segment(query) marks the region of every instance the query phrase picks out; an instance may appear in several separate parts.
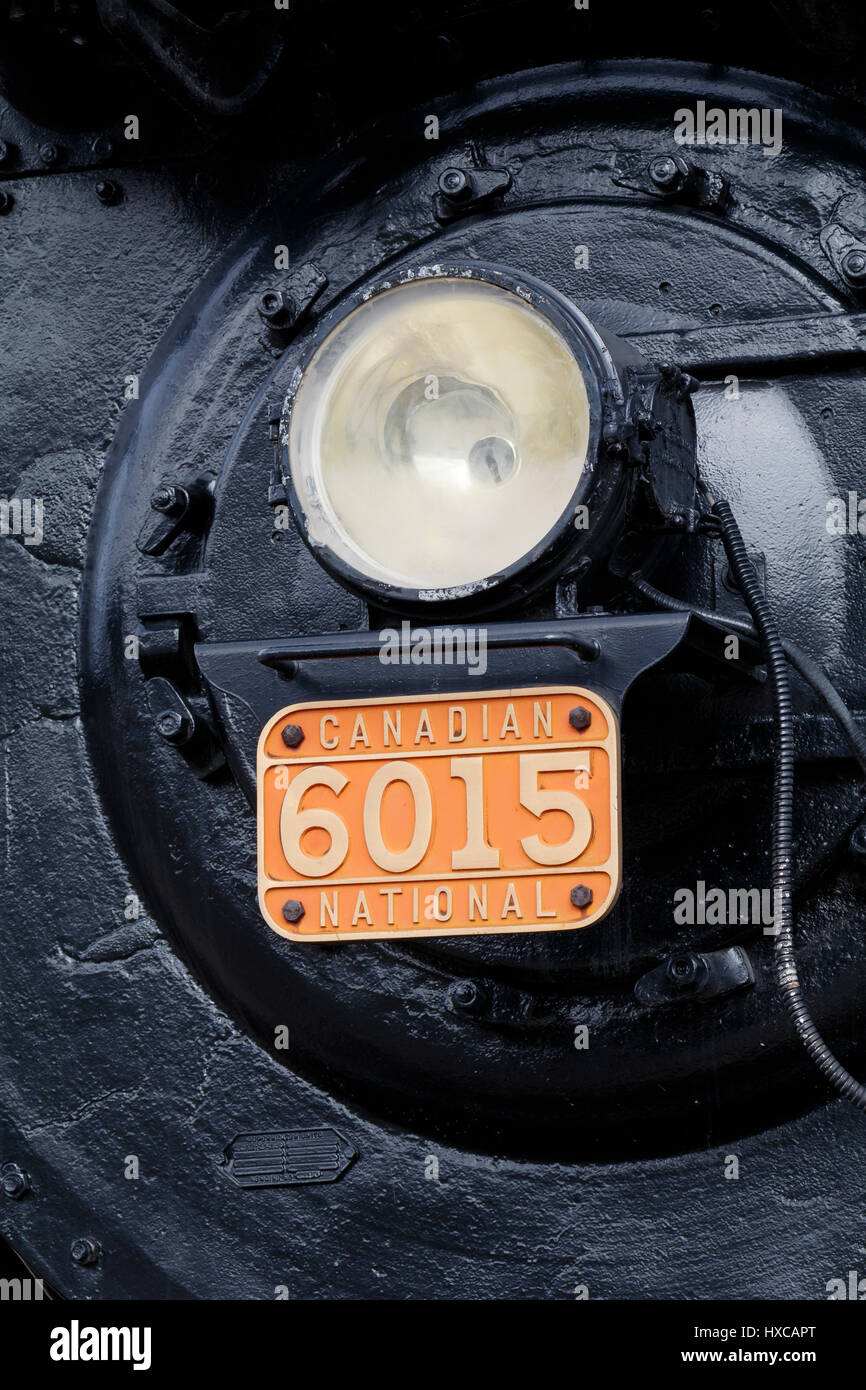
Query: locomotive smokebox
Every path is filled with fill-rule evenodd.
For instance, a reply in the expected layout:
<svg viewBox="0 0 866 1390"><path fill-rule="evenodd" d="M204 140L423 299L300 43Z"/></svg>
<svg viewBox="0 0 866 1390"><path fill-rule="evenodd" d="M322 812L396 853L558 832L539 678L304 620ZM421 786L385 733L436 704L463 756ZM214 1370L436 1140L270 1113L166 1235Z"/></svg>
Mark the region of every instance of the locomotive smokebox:
<svg viewBox="0 0 866 1390"><path fill-rule="evenodd" d="M757 5L722 67L724 37L686 7L627 26L565 6L548 27L526 6L441 5L435 46L413 43L430 18L402 5L394 37L418 70L396 72L357 15L324 40L334 6L225 18L132 0L13 21L0 127L0 235L7 292L2 354L5 849L0 1080L5 1237L39 1275L68 1297L382 1297L503 1298L824 1298L827 1279L854 1266L862 1129L863 871L866 861L863 464L866 135L849 30L833 50L803 25L781 54L769 5ZM57 110L44 72L70 68L80 105ZM740 1232L723 1260L717 1231Z"/></svg>

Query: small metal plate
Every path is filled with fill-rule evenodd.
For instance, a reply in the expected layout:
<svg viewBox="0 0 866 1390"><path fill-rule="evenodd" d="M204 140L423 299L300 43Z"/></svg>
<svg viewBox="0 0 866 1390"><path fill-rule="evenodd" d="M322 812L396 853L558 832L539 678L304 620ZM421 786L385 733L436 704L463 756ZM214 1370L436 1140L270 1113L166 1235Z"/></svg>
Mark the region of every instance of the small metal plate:
<svg viewBox="0 0 866 1390"><path fill-rule="evenodd" d="M237 1134L223 1152L219 1163L238 1186L247 1188L298 1185L333 1182L340 1178L357 1156L357 1151L340 1133L330 1127L315 1129Z"/></svg>
<svg viewBox="0 0 866 1390"><path fill-rule="evenodd" d="M260 734L257 760L259 906L274 930L297 941L415 937L572 929L597 921L613 907L621 884L619 728L615 712L601 696L583 687L554 687L293 705L273 715Z"/></svg>

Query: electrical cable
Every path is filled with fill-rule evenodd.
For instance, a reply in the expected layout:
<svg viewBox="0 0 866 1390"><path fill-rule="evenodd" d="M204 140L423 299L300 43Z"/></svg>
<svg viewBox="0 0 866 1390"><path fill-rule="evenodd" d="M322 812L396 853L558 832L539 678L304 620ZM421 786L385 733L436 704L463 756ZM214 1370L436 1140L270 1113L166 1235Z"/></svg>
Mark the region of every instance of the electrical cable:
<svg viewBox="0 0 866 1390"><path fill-rule="evenodd" d="M763 592L729 504L721 498L712 504L712 514L722 540L731 572L752 616L754 628L745 634L758 638L766 658L776 717L771 864L774 894L774 924L776 931L776 973L785 1003L799 1038L818 1069L840 1095L866 1112L866 1089L841 1065L821 1036L802 997L794 947L792 889L794 754L793 716L787 665L788 660L825 700L861 765L866 771L866 744L846 706L822 671L799 649L782 641L773 612ZM727 628L749 628L671 599L660 606L682 608ZM659 592L634 575L631 582L646 597L656 598Z"/></svg>

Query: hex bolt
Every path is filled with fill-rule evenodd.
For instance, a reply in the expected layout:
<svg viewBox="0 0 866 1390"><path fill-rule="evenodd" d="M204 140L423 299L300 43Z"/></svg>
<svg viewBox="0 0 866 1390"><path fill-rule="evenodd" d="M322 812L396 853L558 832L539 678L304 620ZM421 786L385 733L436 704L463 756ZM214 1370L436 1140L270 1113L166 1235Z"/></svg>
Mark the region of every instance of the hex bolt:
<svg viewBox="0 0 866 1390"><path fill-rule="evenodd" d="M285 920L289 923L294 924L301 920L305 914L305 909L303 903L298 900L292 899L287 899L282 906L282 914Z"/></svg>
<svg viewBox="0 0 866 1390"><path fill-rule="evenodd" d="M258 298L258 312L263 321L273 327L278 327L291 321L295 313L294 303L290 296L283 290L267 290Z"/></svg>
<svg viewBox="0 0 866 1390"><path fill-rule="evenodd" d="M5 215L12 211L14 204L14 198L12 194L5 190L0 192L0 215Z"/></svg>
<svg viewBox="0 0 866 1390"><path fill-rule="evenodd" d="M661 157L653 160L650 166L650 175L654 183L661 187L671 187L676 181L679 171L673 157Z"/></svg>
<svg viewBox="0 0 866 1390"><path fill-rule="evenodd" d="M841 268L843 276L850 284L859 286L866 284L866 249L858 247L852 247L844 255L841 262Z"/></svg>
<svg viewBox="0 0 866 1390"><path fill-rule="evenodd" d="M589 727L592 717L590 711L585 707L580 705L573 708L569 713L569 723L576 731L582 731Z"/></svg>
<svg viewBox="0 0 866 1390"><path fill-rule="evenodd" d="M670 956L666 963L665 972L671 984L678 990L686 990L694 987L706 972L706 963L701 956L693 952L681 952Z"/></svg>
<svg viewBox="0 0 866 1390"><path fill-rule="evenodd" d="M99 180L96 185L96 195L100 202L105 206L110 206L119 202L122 195L121 186L113 180Z"/></svg>
<svg viewBox="0 0 866 1390"><path fill-rule="evenodd" d="M71 1258L77 1263L85 1267L92 1266L97 1263L101 1250L99 1243L89 1238L77 1238L71 1242L70 1251Z"/></svg>
<svg viewBox="0 0 866 1390"><path fill-rule="evenodd" d="M486 1002L486 992L483 986L469 978L453 982L448 991L448 1001L453 1010L459 1013L474 1014L482 1010Z"/></svg>
<svg viewBox="0 0 866 1390"><path fill-rule="evenodd" d="M438 187L443 196L452 202L464 201L471 196L472 188L471 181L463 169L456 167L450 167L443 171L438 178Z"/></svg>
<svg viewBox="0 0 866 1390"><path fill-rule="evenodd" d="M152 510L167 514L180 510L183 505L183 498L178 488L166 484L157 488L152 495L150 503Z"/></svg>
<svg viewBox="0 0 866 1390"><path fill-rule="evenodd" d="M570 892L570 901L575 908L582 909L588 907L591 903L593 899L593 892L587 885L581 884L577 884Z"/></svg>
<svg viewBox="0 0 866 1390"><path fill-rule="evenodd" d="M0 1187L7 1198L14 1200L19 1200L24 1197L31 1187L29 1176L17 1163L11 1162L3 1165L0 1171Z"/></svg>
<svg viewBox="0 0 866 1390"><path fill-rule="evenodd" d="M283 727L281 736L285 745L290 748L295 748L299 746L304 738L304 730L298 725L290 723Z"/></svg>
<svg viewBox="0 0 866 1390"><path fill-rule="evenodd" d="M186 741L192 733L192 726L189 719L181 712L177 710L164 710L159 713L155 721L158 733L168 742L176 744Z"/></svg>
<svg viewBox="0 0 866 1390"><path fill-rule="evenodd" d="M48 167L52 167L59 162L61 153L59 148L55 143L49 142L41 145L39 149L39 157L42 164Z"/></svg>
<svg viewBox="0 0 866 1390"><path fill-rule="evenodd" d="M684 184L686 177L682 162L675 159L671 156L661 156L652 160L649 167L649 175L656 187L665 192L674 192L679 190Z"/></svg>

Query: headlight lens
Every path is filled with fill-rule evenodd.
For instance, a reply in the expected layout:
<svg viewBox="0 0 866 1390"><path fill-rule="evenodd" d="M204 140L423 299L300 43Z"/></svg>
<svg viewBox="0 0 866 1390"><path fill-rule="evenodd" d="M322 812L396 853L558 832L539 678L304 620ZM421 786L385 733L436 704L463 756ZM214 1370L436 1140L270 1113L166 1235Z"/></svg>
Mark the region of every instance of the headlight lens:
<svg viewBox="0 0 866 1390"><path fill-rule="evenodd" d="M483 280L444 276L414 280L378 293L348 314L320 345L305 372L293 403L288 442L292 481L310 543L326 547L360 577L418 592L472 586L515 565L547 535L568 508L586 463L591 411L583 373L565 338L547 317L513 291Z"/></svg>

